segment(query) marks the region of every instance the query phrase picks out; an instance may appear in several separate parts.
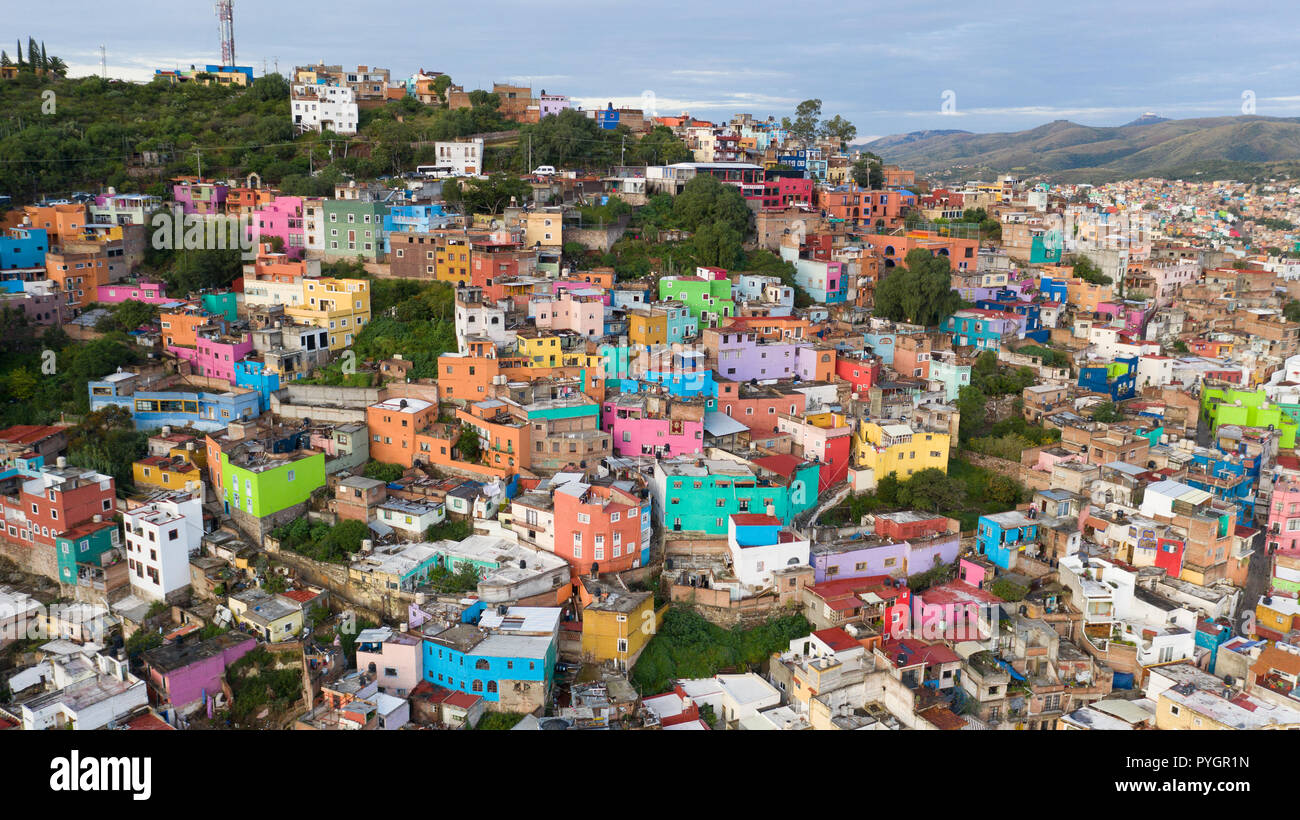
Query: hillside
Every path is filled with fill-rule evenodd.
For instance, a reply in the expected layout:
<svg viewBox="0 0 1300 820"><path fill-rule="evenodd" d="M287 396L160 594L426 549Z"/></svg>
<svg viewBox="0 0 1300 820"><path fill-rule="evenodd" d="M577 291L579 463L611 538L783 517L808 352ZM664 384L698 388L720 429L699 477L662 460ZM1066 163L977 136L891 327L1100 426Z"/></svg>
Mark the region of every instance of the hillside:
<svg viewBox="0 0 1300 820"><path fill-rule="evenodd" d="M1118 179L1153 176L1190 177L1199 174L1211 177L1234 176L1245 179L1265 173L1284 173L1290 165L1300 166L1300 119L1250 116L1169 120L1147 115L1120 127L1092 127L1061 120L1020 132L982 134L930 131L884 137L862 146L888 161L942 177L970 178L1011 172L1026 177L1040 176L1066 182L1104 182Z"/></svg>

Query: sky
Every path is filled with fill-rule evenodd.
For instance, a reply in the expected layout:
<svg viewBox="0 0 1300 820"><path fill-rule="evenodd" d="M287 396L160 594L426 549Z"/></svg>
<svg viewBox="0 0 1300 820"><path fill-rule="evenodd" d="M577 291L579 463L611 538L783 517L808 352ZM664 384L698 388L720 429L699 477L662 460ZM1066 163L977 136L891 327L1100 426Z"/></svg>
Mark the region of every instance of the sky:
<svg viewBox="0 0 1300 820"><path fill-rule="evenodd" d="M859 139L920 130L1016 131L1060 119L1096 126L1121 125L1149 111L1168 118L1239 115L1300 116L1300 49L1296 48L1300 6L1295 0L1251 2L1248 10L1222 0L1095 0L1062 4L998 0L969 4L927 2L812 4L758 0L656 0L651 3L604 0L409 2L234 0L236 63L290 75L293 65L316 63L386 67L402 79L419 69L444 72L469 89L506 81L571 96L582 107L630 106L663 116L684 112L722 122L734 114L790 116L801 99L820 98L826 118L839 113L856 125ZM146 81L154 70L220 62L218 27L211 0L66 0L62 3L25 3L21 15L0 14L0 47L31 35L68 63L71 75L100 74L100 44L105 46L110 77Z"/></svg>

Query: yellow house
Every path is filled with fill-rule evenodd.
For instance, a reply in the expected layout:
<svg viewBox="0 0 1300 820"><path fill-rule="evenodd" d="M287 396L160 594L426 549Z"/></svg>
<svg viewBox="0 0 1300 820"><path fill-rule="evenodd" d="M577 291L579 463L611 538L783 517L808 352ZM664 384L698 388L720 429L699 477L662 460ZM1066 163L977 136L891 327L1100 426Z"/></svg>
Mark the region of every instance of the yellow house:
<svg viewBox="0 0 1300 820"><path fill-rule="evenodd" d="M526 335L520 333L517 339L518 355L526 359L530 368L553 368L563 366L563 355L559 336L542 334Z"/></svg>
<svg viewBox="0 0 1300 820"><path fill-rule="evenodd" d="M864 420L853 435L853 463L858 471L869 471L864 480L867 488L874 488L880 479L892 473L902 481L924 469L935 468L946 472L950 448L950 436L946 433L914 429L908 424L881 424Z"/></svg>
<svg viewBox="0 0 1300 820"><path fill-rule="evenodd" d="M1270 633L1277 633L1281 636L1285 636L1295 627L1300 611L1300 603L1296 599L1278 595L1260 597L1255 611L1256 627Z"/></svg>
<svg viewBox="0 0 1300 820"><path fill-rule="evenodd" d="M350 347L365 324L369 323L371 317L369 281L352 279L338 279L326 277L303 277L301 281L302 299L300 305L286 306L285 314L300 323L329 330L329 345L331 350L336 351Z"/></svg>
<svg viewBox="0 0 1300 820"><path fill-rule="evenodd" d="M592 600L582 611L582 654L585 661L597 662L614 661L625 668L638 657L641 650L656 633L660 615L655 612L653 595L649 592L631 592L620 590L601 591L591 590Z"/></svg>
<svg viewBox="0 0 1300 820"><path fill-rule="evenodd" d="M536 211L530 211L525 216L525 230L524 243L525 247L559 248L563 243L562 209L558 208L547 207Z"/></svg>
<svg viewBox="0 0 1300 820"><path fill-rule="evenodd" d="M296 640L303 629L303 613L301 605L291 599L268 593L261 589L254 588L229 596L228 604L235 621L247 626L264 640L273 643Z"/></svg>
<svg viewBox="0 0 1300 820"><path fill-rule="evenodd" d="M628 313L628 344L655 345L667 344L668 336L667 313L658 313L647 310L633 310Z"/></svg>
<svg viewBox="0 0 1300 820"><path fill-rule="evenodd" d="M1156 712L1156 728L1162 730L1230 730L1253 729L1300 729L1300 709L1271 703L1246 695L1238 699L1228 700L1220 693L1197 688L1184 692L1172 687L1159 694Z"/></svg>
<svg viewBox="0 0 1300 820"><path fill-rule="evenodd" d="M200 446L190 450L183 446L171 448L167 456L150 456L133 463L133 479L136 486L149 486L172 490L185 488L187 481L201 482L201 471L206 465L206 450Z"/></svg>

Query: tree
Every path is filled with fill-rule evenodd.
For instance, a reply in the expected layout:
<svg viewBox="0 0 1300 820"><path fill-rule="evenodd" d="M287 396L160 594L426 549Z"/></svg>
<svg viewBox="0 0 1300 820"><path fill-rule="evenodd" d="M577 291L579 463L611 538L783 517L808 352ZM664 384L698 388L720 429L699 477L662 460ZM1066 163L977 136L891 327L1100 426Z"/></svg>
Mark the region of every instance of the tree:
<svg viewBox="0 0 1300 820"><path fill-rule="evenodd" d="M694 232L702 225L710 223L721 223L731 228L743 238L749 235L752 213L739 189L725 183L710 175L696 175L688 182L673 203L673 217L679 227Z"/></svg>
<svg viewBox="0 0 1300 820"><path fill-rule="evenodd" d="M817 135L823 102L819 99L809 99L798 104L795 113L796 119L792 122L787 119L783 120L783 125L790 133L792 137L806 143L811 143Z"/></svg>
<svg viewBox="0 0 1300 820"><path fill-rule="evenodd" d="M641 138L629 152L628 158L633 164L658 165L666 165L689 160L693 154L685 143L668 128L664 126L656 126L652 131Z"/></svg>
<svg viewBox="0 0 1300 820"><path fill-rule="evenodd" d="M975 386L967 385L960 388L956 405L960 414L959 431L959 438L963 441L970 439L984 428L987 416L987 396Z"/></svg>
<svg viewBox="0 0 1300 820"><path fill-rule="evenodd" d="M477 213L496 214L509 205L513 199L516 204L523 205L531 197L532 191L531 187L521 179L497 172L486 179L475 179L463 183L458 180L448 180L444 182L444 198L449 202L460 204L462 212L468 215Z"/></svg>
<svg viewBox="0 0 1300 820"><path fill-rule="evenodd" d="M883 165L880 157L872 153L863 152L855 161L851 169L851 174L858 187L871 190L880 190L884 184Z"/></svg>
<svg viewBox="0 0 1300 820"><path fill-rule="evenodd" d="M1089 283L1100 285L1113 284L1113 279L1100 271L1086 256L1078 255L1073 259L1073 276Z"/></svg>
<svg viewBox="0 0 1300 820"><path fill-rule="evenodd" d="M1097 406L1094 410L1091 416L1093 421L1104 423L1111 423L1118 422L1123 420L1123 414L1113 402L1106 402Z"/></svg>
<svg viewBox="0 0 1300 820"><path fill-rule="evenodd" d="M456 443L456 448L459 452L462 460L470 462L477 462L481 456L481 443L477 432L469 427L462 427Z"/></svg>
<svg viewBox="0 0 1300 820"><path fill-rule="evenodd" d="M1011 508L1021 501L1021 485L1007 476L996 474L989 480L986 496L989 500Z"/></svg>
<svg viewBox="0 0 1300 820"><path fill-rule="evenodd" d="M837 114L821 124L820 130L823 136L838 140L842 151L857 134L857 129L852 123Z"/></svg>
<svg viewBox="0 0 1300 820"><path fill-rule="evenodd" d="M1300 301L1292 299L1287 301L1283 309L1284 318L1291 322L1300 322Z"/></svg>
<svg viewBox="0 0 1300 820"><path fill-rule="evenodd" d="M396 481L404 475L405 469L401 465L374 461L369 461L363 471L364 477L383 481L389 483Z"/></svg>
<svg viewBox="0 0 1300 820"><path fill-rule="evenodd" d="M952 290L948 257L931 253L923 249L914 249L906 256L903 267L896 267L878 283L874 294L876 315L893 320L929 326L937 325L942 319L958 309L961 302L960 295Z"/></svg>

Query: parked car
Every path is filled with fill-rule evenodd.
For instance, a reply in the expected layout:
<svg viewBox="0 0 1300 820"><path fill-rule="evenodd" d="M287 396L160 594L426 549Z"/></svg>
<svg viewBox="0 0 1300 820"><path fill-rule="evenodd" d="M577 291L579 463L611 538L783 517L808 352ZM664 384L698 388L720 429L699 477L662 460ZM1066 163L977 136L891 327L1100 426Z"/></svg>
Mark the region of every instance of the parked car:
<svg viewBox="0 0 1300 820"><path fill-rule="evenodd" d="M537 176L551 176L557 173L556 169L552 166L546 165L542 165L535 169L532 173Z"/></svg>

